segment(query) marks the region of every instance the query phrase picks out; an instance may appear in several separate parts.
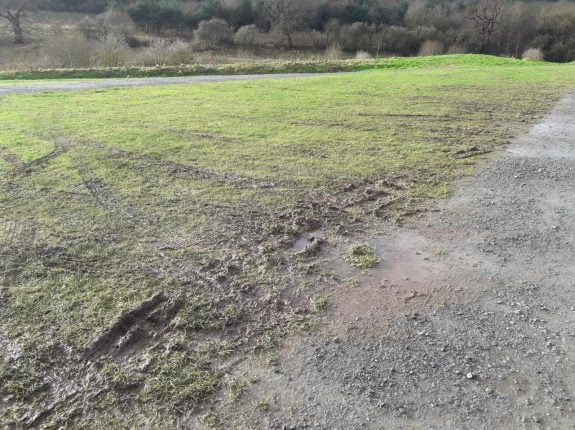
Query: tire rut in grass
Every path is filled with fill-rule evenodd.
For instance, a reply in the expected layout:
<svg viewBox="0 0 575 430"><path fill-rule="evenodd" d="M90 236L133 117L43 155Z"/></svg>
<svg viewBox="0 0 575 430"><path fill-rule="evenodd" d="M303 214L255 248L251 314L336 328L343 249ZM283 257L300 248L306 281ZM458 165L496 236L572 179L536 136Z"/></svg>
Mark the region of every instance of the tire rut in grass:
<svg viewBox="0 0 575 430"><path fill-rule="evenodd" d="M12 172L12 175L16 177L23 176L27 176L34 173L38 170L43 168L49 164L49 162L59 157L64 154L70 149L68 145L58 143L52 151L45 155L35 159L27 163L22 164Z"/></svg>
<svg viewBox="0 0 575 430"><path fill-rule="evenodd" d="M134 224L149 224L154 221L143 215L132 206L118 198L116 194L108 184L101 179L96 177L85 165L80 165L76 167L82 179L83 184L97 203L101 206L105 208L110 212L118 215L122 218Z"/></svg>
<svg viewBox="0 0 575 430"><path fill-rule="evenodd" d="M151 340L159 335L166 327L178 311L182 304L181 300L170 300L164 293L160 292L145 300L132 309L123 313L115 322L86 349L84 356L85 360L94 360L105 355L122 356L131 352L139 351Z"/></svg>
<svg viewBox="0 0 575 430"><path fill-rule="evenodd" d="M83 146L99 150L115 157L119 157L133 161L139 162L165 169L172 175L186 175L201 179L229 183L244 188L272 188L278 184L272 182L225 173L218 172L210 169L205 169L176 162L170 160L166 160L113 147L99 143L74 140L74 142L67 138L60 138L59 141L68 142L72 145Z"/></svg>
<svg viewBox="0 0 575 430"><path fill-rule="evenodd" d="M5 148L0 148L0 158L4 160L4 161L15 169L23 167L22 166L22 162L19 157L18 157L13 153Z"/></svg>

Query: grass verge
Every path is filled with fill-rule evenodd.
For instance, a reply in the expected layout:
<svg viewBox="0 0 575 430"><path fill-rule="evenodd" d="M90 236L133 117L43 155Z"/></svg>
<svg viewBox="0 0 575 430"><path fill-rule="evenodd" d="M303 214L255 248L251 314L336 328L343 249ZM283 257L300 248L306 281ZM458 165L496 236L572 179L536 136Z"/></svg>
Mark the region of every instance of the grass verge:
<svg viewBox="0 0 575 430"><path fill-rule="evenodd" d="M260 74L349 72L369 70L423 68L458 66L477 67L494 66L514 66L523 67L541 65L543 62L530 62L517 59L484 55L464 54L451 55L407 58L401 57L367 60L344 60L288 62L276 61L262 61L251 64L195 65L144 67L97 68L87 69L59 69L16 72L0 72L0 81L23 80L66 79L130 78L191 76L206 75L227 75Z"/></svg>

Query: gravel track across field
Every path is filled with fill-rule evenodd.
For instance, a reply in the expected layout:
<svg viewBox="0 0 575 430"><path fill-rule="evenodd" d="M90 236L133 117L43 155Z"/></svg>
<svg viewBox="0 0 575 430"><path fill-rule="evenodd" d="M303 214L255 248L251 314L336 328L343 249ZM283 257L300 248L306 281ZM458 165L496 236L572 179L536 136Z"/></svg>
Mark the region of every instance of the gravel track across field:
<svg viewBox="0 0 575 430"><path fill-rule="evenodd" d="M278 79L295 78L316 77L337 74L335 73L295 73L291 74L272 74L238 75L204 76L170 77L107 79L94 80L79 82L36 83L28 85L8 86L2 87L0 81L0 96L7 95L33 93L61 91L75 91L120 88L148 86L175 85L187 85L211 83L230 81L244 81Z"/></svg>

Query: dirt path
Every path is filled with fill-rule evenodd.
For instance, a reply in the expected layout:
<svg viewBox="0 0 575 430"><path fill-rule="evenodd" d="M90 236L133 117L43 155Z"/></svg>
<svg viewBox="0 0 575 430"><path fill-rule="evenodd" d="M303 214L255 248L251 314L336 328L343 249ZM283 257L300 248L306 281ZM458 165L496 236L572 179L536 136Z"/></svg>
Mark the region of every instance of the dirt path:
<svg viewBox="0 0 575 430"><path fill-rule="evenodd" d="M575 416L575 193L575 95L564 98L553 112L526 135L515 140L503 155L490 162L435 214L428 217L416 229L398 229L383 237L369 239L376 245L383 262L380 268L361 279L359 287L340 286L334 289L331 309L320 334L292 340L283 350L276 371L267 371L252 363L244 366L243 372L260 376L246 402L253 405L251 414L229 412L230 428L253 428L254 421L262 428L285 429L321 428L326 429L391 428L412 429L574 428Z"/></svg>
<svg viewBox="0 0 575 430"><path fill-rule="evenodd" d="M333 73L324 73L320 74L308 73L295 73L291 74L268 74L246 75L201 76L174 77L133 78L117 79L106 79L77 82L45 83L4 87L0 86L0 96L7 95L32 93L62 91L76 91L100 89L119 88L147 86L173 85L184 84L188 85L229 81L244 81L295 78L315 77L328 75Z"/></svg>

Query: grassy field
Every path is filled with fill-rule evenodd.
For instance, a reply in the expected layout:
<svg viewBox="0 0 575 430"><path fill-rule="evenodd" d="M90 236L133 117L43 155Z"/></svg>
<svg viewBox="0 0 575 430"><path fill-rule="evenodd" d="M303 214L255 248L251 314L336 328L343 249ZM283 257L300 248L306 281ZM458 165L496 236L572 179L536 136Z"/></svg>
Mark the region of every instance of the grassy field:
<svg viewBox="0 0 575 430"><path fill-rule="evenodd" d="M0 365L1 421L37 425L69 425L85 428L162 426L211 409L207 421L216 426L218 394L227 392L241 404L241 392L256 381L232 381L227 376L235 361L256 353L273 366L276 344L287 333L312 329L337 278L322 267L318 255L296 255L288 250L302 233L320 228L328 237L363 230L381 231L386 222L403 222L434 205L434 199L448 196L459 179L474 172L478 163L548 110L564 92L575 88L573 66L541 64L524 67L479 57L426 60L431 67L373 70L355 74L301 79L7 96L0 99Z"/></svg>

